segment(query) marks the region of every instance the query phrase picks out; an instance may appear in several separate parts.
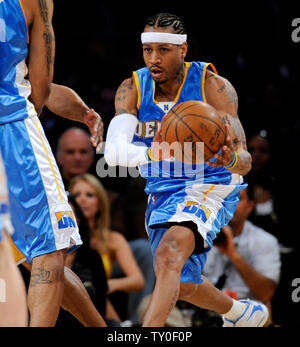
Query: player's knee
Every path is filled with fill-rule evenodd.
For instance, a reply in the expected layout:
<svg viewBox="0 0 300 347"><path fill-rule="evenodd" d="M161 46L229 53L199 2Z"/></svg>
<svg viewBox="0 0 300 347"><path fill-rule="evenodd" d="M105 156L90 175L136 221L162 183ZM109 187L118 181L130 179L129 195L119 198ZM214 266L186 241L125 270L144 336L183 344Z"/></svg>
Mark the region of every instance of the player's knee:
<svg viewBox="0 0 300 347"><path fill-rule="evenodd" d="M42 255L37 257L33 259L33 261L31 269L31 273L36 276L36 273L40 274L40 276L44 276L48 278L52 282L62 281L64 277L64 269L65 255L65 251L57 251L52 253Z"/></svg>
<svg viewBox="0 0 300 347"><path fill-rule="evenodd" d="M185 262L184 259L183 255L180 249L180 246L177 240L170 240L166 241L162 241L161 243L157 249L155 256L156 260L156 269L159 270L165 269L169 271L171 270L180 271Z"/></svg>

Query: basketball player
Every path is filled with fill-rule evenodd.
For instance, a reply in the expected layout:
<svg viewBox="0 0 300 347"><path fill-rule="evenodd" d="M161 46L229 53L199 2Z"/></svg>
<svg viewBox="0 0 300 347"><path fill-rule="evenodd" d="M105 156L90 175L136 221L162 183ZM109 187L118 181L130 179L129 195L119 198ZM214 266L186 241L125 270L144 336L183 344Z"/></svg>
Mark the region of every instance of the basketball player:
<svg viewBox="0 0 300 347"><path fill-rule="evenodd" d="M134 72L132 77L126 80L120 85L115 98L116 115L109 125L106 142L105 157L109 165L139 166L141 174L147 179L146 191L149 195L146 217L147 230L155 261L156 285L142 326L163 326L170 312L178 299L184 300L203 308L216 311L223 316L225 326L262 326L268 318L267 307L252 301L235 301L214 287L201 273L206 260L206 254L211 247L212 241L222 226L227 224L233 215L239 198L239 191L244 188L242 176L251 169L251 157L247 150L244 131L237 115L238 101L237 95L231 84L225 78L218 76L213 64L200 62L185 62L188 46L186 41L187 37L182 19L172 14L162 13L153 16L148 19L141 37L143 46L143 55L146 67ZM175 105L188 100L199 100L212 105L222 118L226 128L226 139L221 153L215 154L213 159L204 165L204 176L183 174L178 176L172 166L168 175L154 162L160 158L153 141L161 141L161 131L155 132L166 113ZM134 145L142 142L147 146Z"/></svg>
<svg viewBox="0 0 300 347"><path fill-rule="evenodd" d="M53 2L48 0L1 0L0 6L0 148L7 177L7 186L9 191L10 209L14 233L10 236L18 249L27 259L27 267L32 271L28 293L28 305L30 313L30 326L54 326L61 304L85 325L107 326L93 305L82 283L74 273L64 267L65 252L76 248L82 244L73 212L69 205L60 174L50 147L38 118L44 104L59 115L85 123L91 131L93 145L99 148L103 129L100 117L94 110L89 110L76 93L66 87L52 84L55 43L52 25ZM25 62L28 57L28 70ZM26 79L27 71L29 80Z"/></svg>

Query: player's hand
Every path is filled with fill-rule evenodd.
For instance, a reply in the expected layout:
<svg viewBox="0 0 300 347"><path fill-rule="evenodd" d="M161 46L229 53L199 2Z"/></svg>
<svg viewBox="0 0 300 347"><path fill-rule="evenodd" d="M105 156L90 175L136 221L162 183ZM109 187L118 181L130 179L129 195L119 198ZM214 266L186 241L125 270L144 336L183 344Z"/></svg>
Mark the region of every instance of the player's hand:
<svg viewBox="0 0 300 347"><path fill-rule="evenodd" d="M91 135L90 140L92 144L96 149L96 153L100 153L102 147L104 126L102 120L100 116L94 109L90 109L84 116L84 122L88 127L90 131Z"/></svg>
<svg viewBox="0 0 300 347"><path fill-rule="evenodd" d="M214 167L227 166L233 161L235 155L235 151L234 147L233 142L229 133L229 129L227 123L225 126L225 140L224 144L221 149L223 151L219 154L216 153L210 160L206 161L206 165L207 164ZM214 158L215 162L211 162L212 158Z"/></svg>
<svg viewBox="0 0 300 347"><path fill-rule="evenodd" d="M155 136L153 140L149 155L151 160L156 161L160 161L165 159L169 159L171 156L170 147L168 143L164 142L163 141L162 136L162 132L161 128L156 131L156 132Z"/></svg>

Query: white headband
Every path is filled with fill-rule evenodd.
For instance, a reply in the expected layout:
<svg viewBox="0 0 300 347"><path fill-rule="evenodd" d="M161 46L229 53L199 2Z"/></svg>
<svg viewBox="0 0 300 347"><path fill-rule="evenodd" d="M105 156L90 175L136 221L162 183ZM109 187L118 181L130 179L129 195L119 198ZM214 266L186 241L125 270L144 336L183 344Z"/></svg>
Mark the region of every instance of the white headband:
<svg viewBox="0 0 300 347"><path fill-rule="evenodd" d="M166 43L180 45L186 42L187 40L187 35L169 33L161 32L145 32L141 34L141 38L142 44L147 43Z"/></svg>

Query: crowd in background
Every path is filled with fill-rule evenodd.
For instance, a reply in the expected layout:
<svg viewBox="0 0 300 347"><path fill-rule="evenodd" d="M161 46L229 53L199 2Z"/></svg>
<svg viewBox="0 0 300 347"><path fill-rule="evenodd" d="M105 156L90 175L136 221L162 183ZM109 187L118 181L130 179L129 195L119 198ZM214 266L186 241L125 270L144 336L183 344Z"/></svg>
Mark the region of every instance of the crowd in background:
<svg viewBox="0 0 300 347"><path fill-rule="evenodd" d="M299 325L299 318L296 314L297 305L291 301L292 280L297 277L297 254L299 255L299 234L297 222L297 198L300 192L297 178L296 155L300 122L297 116L297 69L296 44L291 41L291 16L288 9L274 0L265 0L256 5L232 1L222 2L215 8L203 3L196 12L192 6L168 7L145 8L142 15L126 4L114 5L107 2L89 1L87 7L72 2L72 6L60 1L55 2L56 7L53 22L57 44L54 82L66 85L75 90L89 106L94 108L102 117L106 129L114 113L114 95L120 83L131 75L132 71L143 67L140 36L145 18L156 12L173 12L184 18L187 27L189 48L187 60L212 62L219 73L232 83L239 95L239 116L246 132L249 150L253 158L253 168L246 178L253 189L253 207L246 219L276 238L278 246L280 276L275 280L276 288L268 302L272 312L272 324L282 326ZM84 168L67 176L65 167L67 159L61 157L64 145L61 135L73 124L52 114L49 110L44 109L41 119L47 136L61 168L66 190L70 189L73 196L83 193L72 180L75 176L89 172L99 182L93 186L89 178L80 177L90 188L103 191L100 217L106 211L109 215L102 236L96 232L96 211L92 222L84 212L80 220L85 247L68 263L79 275L86 276L84 283L100 311L111 325L139 324L155 280L147 245L147 236L144 225L144 216L147 200L144 190L145 183L142 178L99 178L96 169L97 162L102 156L93 153L88 143L88 137L77 129L72 136L73 145L75 136L82 139L82 146L86 152L78 152L79 164ZM169 325L190 326L212 326L220 324L218 318L184 303L179 303L169 319ZM57 324L76 323L62 314ZM101 244L107 239L115 240L102 251ZM131 266L123 265L124 259L132 259ZM116 254L121 247L125 247L125 255ZM80 210L80 200L76 198L74 204L78 204L75 209ZM121 287L119 282L112 278L124 278ZM102 282L93 282L92 278L103 278ZM101 265L96 270L95 262Z"/></svg>

